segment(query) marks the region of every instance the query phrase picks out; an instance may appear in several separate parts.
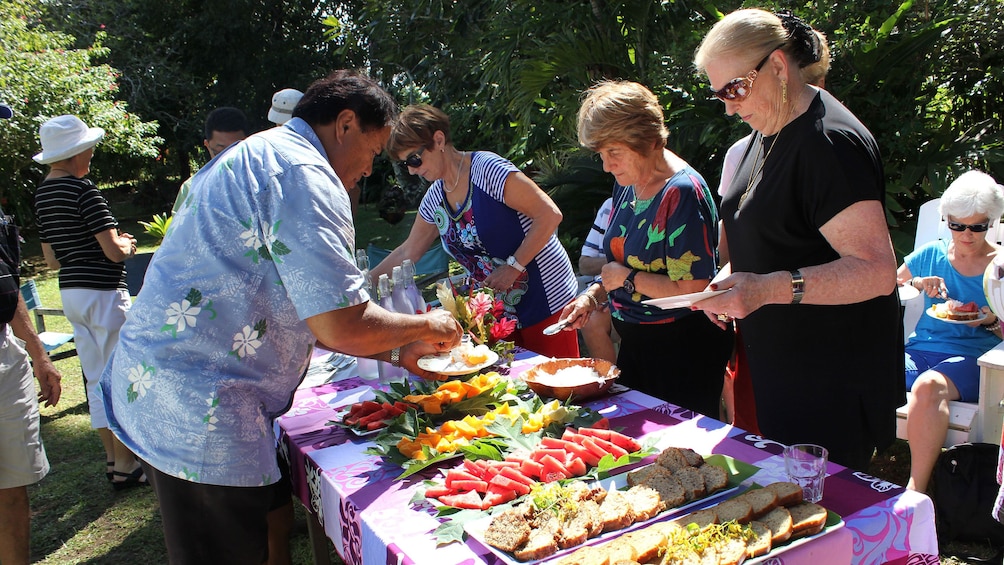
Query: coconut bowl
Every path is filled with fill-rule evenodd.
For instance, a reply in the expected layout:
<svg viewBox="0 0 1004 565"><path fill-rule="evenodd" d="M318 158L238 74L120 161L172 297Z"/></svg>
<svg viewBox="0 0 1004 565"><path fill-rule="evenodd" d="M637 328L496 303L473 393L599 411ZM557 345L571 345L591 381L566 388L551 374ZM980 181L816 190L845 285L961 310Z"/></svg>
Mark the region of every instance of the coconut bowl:
<svg viewBox="0 0 1004 565"><path fill-rule="evenodd" d="M538 396L563 400L585 401L605 395L621 372L613 363L605 360L590 358L565 358L563 359L554 359L540 363L526 371L521 377ZM601 378L580 383L557 384L543 381L547 381L560 370L577 366L593 369Z"/></svg>

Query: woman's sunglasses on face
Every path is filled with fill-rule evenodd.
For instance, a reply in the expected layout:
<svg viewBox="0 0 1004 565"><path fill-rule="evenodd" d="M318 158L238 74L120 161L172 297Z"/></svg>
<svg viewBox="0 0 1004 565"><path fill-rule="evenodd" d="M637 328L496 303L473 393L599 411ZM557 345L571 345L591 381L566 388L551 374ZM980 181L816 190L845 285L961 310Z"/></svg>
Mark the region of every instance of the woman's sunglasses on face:
<svg viewBox="0 0 1004 565"><path fill-rule="evenodd" d="M947 220L947 226L951 231L962 232L968 229L974 233L981 233L985 232L989 229L990 221L976 224L966 224Z"/></svg>
<svg viewBox="0 0 1004 565"><path fill-rule="evenodd" d="M774 51L783 46L781 45L772 50L761 60L757 66L744 77L735 78L718 90L712 90L712 96L723 101L741 102L750 96L753 84L759 72Z"/></svg>
<svg viewBox="0 0 1004 565"><path fill-rule="evenodd" d="M423 147L415 152L407 156L404 160L400 161L401 167L408 167L417 169L422 166L423 162L421 156L426 148Z"/></svg>

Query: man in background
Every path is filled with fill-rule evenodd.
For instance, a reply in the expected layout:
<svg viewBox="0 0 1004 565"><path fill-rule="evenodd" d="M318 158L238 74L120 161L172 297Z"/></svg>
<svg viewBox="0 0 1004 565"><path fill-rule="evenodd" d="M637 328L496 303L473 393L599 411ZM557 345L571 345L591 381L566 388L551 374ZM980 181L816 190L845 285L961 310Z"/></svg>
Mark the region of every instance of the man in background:
<svg viewBox="0 0 1004 565"><path fill-rule="evenodd" d="M231 107L221 107L209 112L204 125L204 145L211 159L231 145L245 139L248 135L249 128L246 116L241 110ZM191 177L182 184L172 210L172 214L177 213L188 196L191 184Z"/></svg>
<svg viewBox="0 0 1004 565"><path fill-rule="evenodd" d="M18 269L20 260L17 230L11 219L0 210L0 563L7 565L25 565L29 564L30 512L27 486L41 480L50 470L40 435L40 418L38 401L43 401L46 406L55 406L61 394L61 376L49 358L30 320L26 305L21 295ZM14 115L10 107L0 103L0 119L9 119ZM39 383L37 398L32 376L33 372Z"/></svg>
<svg viewBox="0 0 1004 565"><path fill-rule="evenodd" d="M612 208L612 198L607 198L601 206L581 250L578 264L580 276L580 287L584 278L587 285L595 276L599 275L602 268L608 261L603 249L603 242ZM603 308L592 312L587 322L580 330L585 345L591 357L616 362L616 350L613 339L616 335L612 328L610 310Z"/></svg>

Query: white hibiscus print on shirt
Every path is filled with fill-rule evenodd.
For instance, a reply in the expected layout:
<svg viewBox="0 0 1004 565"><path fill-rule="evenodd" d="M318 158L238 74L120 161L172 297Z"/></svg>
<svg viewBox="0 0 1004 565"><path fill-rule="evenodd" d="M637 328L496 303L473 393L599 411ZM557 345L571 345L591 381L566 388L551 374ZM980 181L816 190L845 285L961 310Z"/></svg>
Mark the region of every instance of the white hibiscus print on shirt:
<svg viewBox="0 0 1004 565"><path fill-rule="evenodd" d="M144 396L153 386L153 377L156 371L154 367L142 362L140 364L130 369L128 373L128 379L131 383L127 389L127 401L131 403Z"/></svg>
<svg viewBox="0 0 1004 565"><path fill-rule="evenodd" d="M262 344L261 338L263 337L266 331L266 319L261 319L252 327L246 324L238 333L234 334L234 340L230 354L234 355L241 359L255 355L258 349Z"/></svg>
<svg viewBox="0 0 1004 565"><path fill-rule="evenodd" d="M195 288L191 288L185 297L179 302L172 302L165 311L165 322L160 331L169 331L175 339L178 333L196 326L198 316L204 311L210 313L209 320L215 319L217 314L211 300L204 306L202 306L202 293Z"/></svg>
<svg viewBox="0 0 1004 565"><path fill-rule="evenodd" d="M249 257L254 264L258 264L259 260L281 263L280 257L292 252L279 238L278 233L282 222L277 220L274 224L263 226L260 236L253 221L249 219L239 222L245 229L238 235L243 242L243 246L249 248L243 255Z"/></svg>

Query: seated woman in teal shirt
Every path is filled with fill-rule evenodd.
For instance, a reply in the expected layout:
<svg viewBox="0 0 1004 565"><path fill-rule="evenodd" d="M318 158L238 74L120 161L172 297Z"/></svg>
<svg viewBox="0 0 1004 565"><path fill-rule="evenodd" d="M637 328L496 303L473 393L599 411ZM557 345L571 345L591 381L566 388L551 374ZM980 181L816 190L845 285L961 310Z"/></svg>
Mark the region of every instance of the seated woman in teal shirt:
<svg viewBox="0 0 1004 565"><path fill-rule="evenodd" d="M948 297L966 303L974 301L982 312L978 320L967 324L952 324L929 315L922 315L906 346L906 383L912 394L908 405L907 432L911 455L911 477L906 487L922 492L926 491L933 468L947 433L949 416L948 401L957 400L976 403L979 392L979 376L978 357L1001 342L1000 322L988 306L983 290L983 274L998 249L984 237L989 225L1004 213L1004 191L991 176L978 171L970 171L958 177L942 195L939 210L951 231L951 241L938 240L925 245L907 256L897 274L900 283L912 285L924 294L925 312Z"/></svg>

